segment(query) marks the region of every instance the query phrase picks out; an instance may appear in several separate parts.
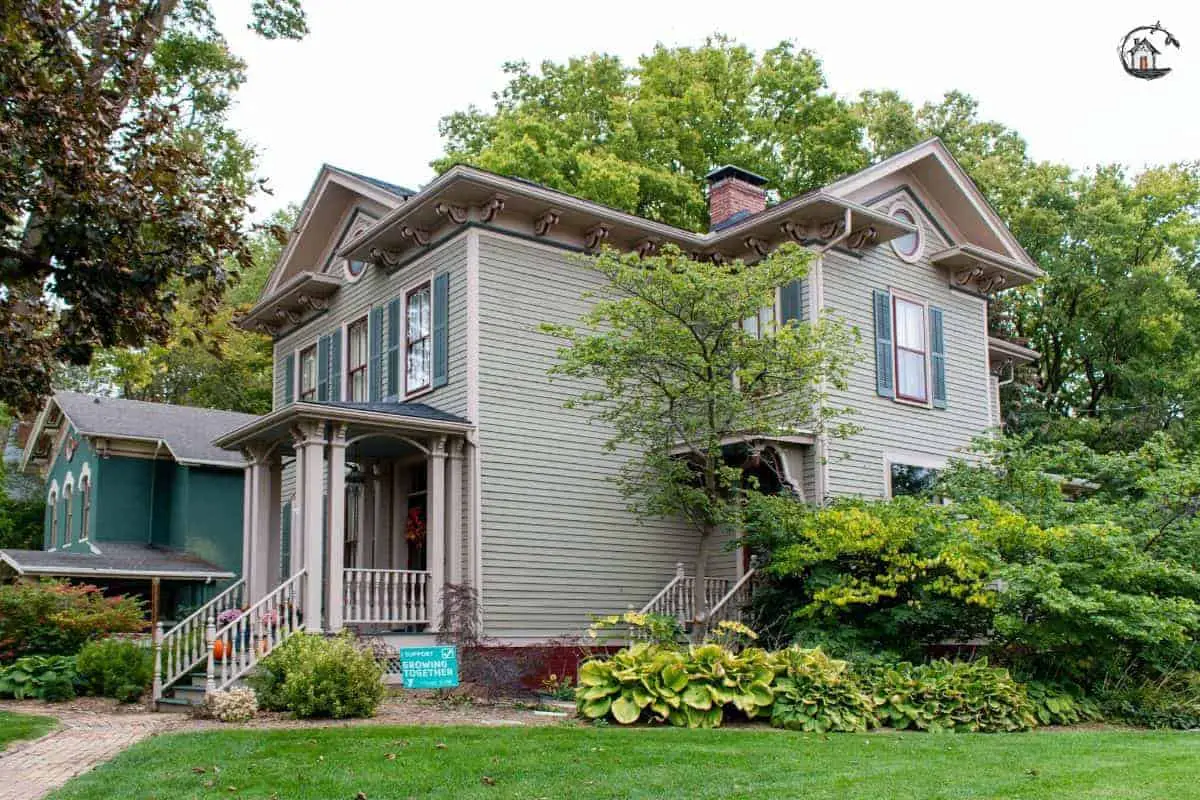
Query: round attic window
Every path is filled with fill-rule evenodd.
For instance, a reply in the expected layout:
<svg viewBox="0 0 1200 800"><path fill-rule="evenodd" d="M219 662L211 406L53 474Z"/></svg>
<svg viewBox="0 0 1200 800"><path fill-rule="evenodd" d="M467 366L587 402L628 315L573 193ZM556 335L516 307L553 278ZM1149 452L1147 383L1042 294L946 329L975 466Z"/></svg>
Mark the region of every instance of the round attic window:
<svg viewBox="0 0 1200 800"><path fill-rule="evenodd" d="M352 281L357 280L365 271L367 267L367 262L360 260L345 260L344 267L347 277ZM348 235L344 237L343 241L349 241L359 236L370 228L370 224L358 224L351 229Z"/></svg>
<svg viewBox="0 0 1200 800"><path fill-rule="evenodd" d="M891 216L900 221L917 227L916 232L906 233L892 240L891 244L896 253L903 259L910 262L915 261L920 257L923 243L923 238L920 227L916 221L915 215L908 209L904 207L898 207L891 212Z"/></svg>

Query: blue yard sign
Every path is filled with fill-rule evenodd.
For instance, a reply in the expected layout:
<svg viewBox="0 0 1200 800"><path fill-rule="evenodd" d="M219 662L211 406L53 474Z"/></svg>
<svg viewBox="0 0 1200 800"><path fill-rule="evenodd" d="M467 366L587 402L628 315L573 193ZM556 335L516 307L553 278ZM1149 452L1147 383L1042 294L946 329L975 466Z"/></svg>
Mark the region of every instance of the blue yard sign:
<svg viewBox="0 0 1200 800"><path fill-rule="evenodd" d="M453 646L438 646L418 648L400 648L402 684L405 689L432 689L456 687L459 683L457 649Z"/></svg>

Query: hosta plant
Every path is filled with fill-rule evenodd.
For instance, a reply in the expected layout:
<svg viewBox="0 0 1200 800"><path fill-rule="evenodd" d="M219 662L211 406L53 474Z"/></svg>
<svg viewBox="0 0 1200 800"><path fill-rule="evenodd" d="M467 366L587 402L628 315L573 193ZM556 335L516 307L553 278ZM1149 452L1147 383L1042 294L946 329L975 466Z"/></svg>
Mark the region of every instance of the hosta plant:
<svg viewBox="0 0 1200 800"><path fill-rule="evenodd" d="M1013 679L1007 670L988 666L986 659L973 662L954 662L941 660L919 665L904 663L871 669L867 675L881 721L889 727L937 731L950 730L965 732L996 732L1026 730L1038 725L1033 707L1022 685Z"/></svg>
<svg viewBox="0 0 1200 800"><path fill-rule="evenodd" d="M1025 690L1039 724L1044 725L1070 725L1082 722L1100 720L1102 716L1099 706L1095 701L1084 696L1076 689L1039 681L1025 683Z"/></svg>
<svg viewBox="0 0 1200 800"><path fill-rule="evenodd" d="M666 718L683 704L682 694L688 687L689 679L682 652L646 643L640 643L617 652L609 658L588 661L579 668L576 700L579 713L589 719L611 718L621 724L631 724L641 719Z"/></svg>
<svg viewBox="0 0 1200 800"><path fill-rule="evenodd" d="M81 683L74 656L49 655L24 657L5 667L0 667L0 697L10 697L18 700L31 698L49 701L60 701L74 698Z"/></svg>
<svg viewBox="0 0 1200 800"><path fill-rule="evenodd" d="M807 649L793 647L775 653L772 657L776 675L773 685L775 697L770 719L773 726L809 732L854 732L867 730L878 724L872 698L864 689L848 662L832 658L819 648Z"/></svg>

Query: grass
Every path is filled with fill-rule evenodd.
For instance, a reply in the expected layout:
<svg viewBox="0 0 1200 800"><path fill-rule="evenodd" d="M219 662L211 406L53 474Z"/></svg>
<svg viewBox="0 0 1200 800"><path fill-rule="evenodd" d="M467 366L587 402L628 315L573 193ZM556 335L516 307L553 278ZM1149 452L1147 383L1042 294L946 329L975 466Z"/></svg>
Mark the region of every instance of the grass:
<svg viewBox="0 0 1200 800"><path fill-rule="evenodd" d="M724 729L706 731L561 727L531 728L430 728L362 726L356 727L262 731L241 729L160 736L144 741L94 771L77 778L51 797L57 800L124 798L320 798L408 798L762 798L771 797L904 799L965 798L1200 798L1196 767L1200 760L1200 735L1128 731L1044 732L1008 735L867 734L819 736L766 730Z"/></svg>
<svg viewBox="0 0 1200 800"><path fill-rule="evenodd" d="M40 737L55 727L56 722L52 717L22 714L0 711L0 751L5 750L9 743L20 740Z"/></svg>

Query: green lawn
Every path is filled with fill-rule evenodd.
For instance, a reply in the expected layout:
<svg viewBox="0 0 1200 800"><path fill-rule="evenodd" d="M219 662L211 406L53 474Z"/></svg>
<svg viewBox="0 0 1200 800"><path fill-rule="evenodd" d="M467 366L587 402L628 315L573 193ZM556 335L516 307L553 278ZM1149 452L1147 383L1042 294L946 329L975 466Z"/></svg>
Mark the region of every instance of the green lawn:
<svg viewBox="0 0 1200 800"><path fill-rule="evenodd" d="M21 714L0 711L0 751L4 751L9 743L18 740L36 738L53 729L56 723L52 717Z"/></svg>
<svg viewBox="0 0 1200 800"><path fill-rule="evenodd" d="M484 798L792 798L1056 798L1200 798L1200 734L1121 732L1047 732L1011 735L887 734L818 736L763 730L709 730L582 728L402 728L368 727L267 731L235 730L157 736L131 748L112 762L70 782L53 799L272 797L353 800L360 791L370 800L413 797Z"/></svg>

